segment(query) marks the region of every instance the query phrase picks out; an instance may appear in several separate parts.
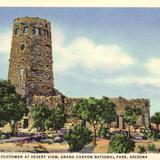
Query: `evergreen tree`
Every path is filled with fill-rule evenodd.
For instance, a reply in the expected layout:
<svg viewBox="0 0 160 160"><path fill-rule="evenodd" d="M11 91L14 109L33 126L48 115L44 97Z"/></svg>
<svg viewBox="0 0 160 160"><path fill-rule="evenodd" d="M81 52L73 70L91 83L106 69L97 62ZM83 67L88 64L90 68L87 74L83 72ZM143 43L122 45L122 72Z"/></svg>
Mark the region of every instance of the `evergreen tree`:
<svg viewBox="0 0 160 160"><path fill-rule="evenodd" d="M120 134L116 134L118 135L115 135L112 137L110 142L109 143L109 153L128 153L132 151L134 151L135 146L135 142L127 137L127 136Z"/></svg>
<svg viewBox="0 0 160 160"><path fill-rule="evenodd" d="M156 124L157 126L157 130L159 130L160 120L160 112L155 112L155 113L151 118L151 122Z"/></svg>
<svg viewBox="0 0 160 160"><path fill-rule="evenodd" d="M130 137L130 125L132 125L136 124L137 119L140 114L141 114L141 110L139 108L133 107L135 108L127 107L126 106L124 116L124 120L128 125L128 137Z"/></svg>
<svg viewBox="0 0 160 160"><path fill-rule="evenodd" d="M69 146L71 151L80 151L84 146L92 141L92 140L91 136L92 132L83 126L79 125L77 125L72 129L70 130L68 134L65 135L65 140L68 141Z"/></svg>
<svg viewBox="0 0 160 160"><path fill-rule="evenodd" d="M20 96L22 95L17 94L15 90L15 87L8 82L9 81L4 80L0 80L0 124L1 126L7 123L7 122L11 123L13 120L14 124L18 121L23 117L23 115L28 113L28 109L26 107L26 103L25 99Z"/></svg>

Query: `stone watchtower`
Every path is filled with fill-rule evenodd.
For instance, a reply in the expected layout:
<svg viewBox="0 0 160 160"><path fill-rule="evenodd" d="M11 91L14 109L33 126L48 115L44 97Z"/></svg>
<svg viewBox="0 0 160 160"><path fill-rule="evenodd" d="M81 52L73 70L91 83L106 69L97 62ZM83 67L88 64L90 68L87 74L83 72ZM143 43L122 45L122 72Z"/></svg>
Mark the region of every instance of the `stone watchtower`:
<svg viewBox="0 0 160 160"><path fill-rule="evenodd" d="M10 56L10 62L9 67L8 80L15 86L17 93L18 93L27 98L31 98L33 95L42 96L49 96L54 95L53 73L52 66L53 61L52 60L52 49L51 30L51 26L50 22L44 19L39 18L35 17L24 17L22 18L15 18L14 23L12 41L11 51Z"/></svg>

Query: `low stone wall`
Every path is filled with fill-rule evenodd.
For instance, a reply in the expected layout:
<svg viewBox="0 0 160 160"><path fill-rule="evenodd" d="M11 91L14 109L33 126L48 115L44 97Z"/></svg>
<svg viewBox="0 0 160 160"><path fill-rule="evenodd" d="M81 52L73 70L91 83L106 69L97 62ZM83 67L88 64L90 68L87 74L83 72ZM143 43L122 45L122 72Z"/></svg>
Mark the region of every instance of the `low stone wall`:
<svg viewBox="0 0 160 160"><path fill-rule="evenodd" d="M141 115L138 117L137 124L138 125L142 125L146 127L147 128L149 128L150 124L150 103L148 99L127 99L120 97L118 98L110 98L111 101L115 104L116 104L117 108L117 113L123 117L125 109L125 107L135 107L140 108L142 112L141 111Z"/></svg>
<svg viewBox="0 0 160 160"><path fill-rule="evenodd" d="M118 122L116 122L118 127L123 128L124 125L123 118L125 107L137 107L141 109L142 113L143 114L139 116L137 121L137 125L146 126L144 127L149 128L150 120L150 103L148 99L127 99L120 97L116 98L110 98L110 99L117 107L116 109L119 117L117 119ZM56 96L33 96L32 103L32 105L45 105L49 107L55 107L58 105L64 106L65 112L65 113L69 114L70 112L70 106L71 106L75 103L82 99L83 98L72 98L66 97L62 95L58 95Z"/></svg>
<svg viewBox="0 0 160 160"><path fill-rule="evenodd" d="M59 105L63 105L64 103L63 102L63 98L64 100L63 96L59 95L55 96L33 96L32 100L32 104L33 106L38 105L45 105L51 108L54 107L58 106Z"/></svg>

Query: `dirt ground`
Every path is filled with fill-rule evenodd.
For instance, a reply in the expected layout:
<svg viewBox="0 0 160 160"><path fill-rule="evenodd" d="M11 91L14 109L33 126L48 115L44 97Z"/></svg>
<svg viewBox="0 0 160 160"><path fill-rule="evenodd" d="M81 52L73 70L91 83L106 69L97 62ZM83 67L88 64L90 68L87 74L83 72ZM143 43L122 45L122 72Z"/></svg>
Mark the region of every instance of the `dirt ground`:
<svg viewBox="0 0 160 160"><path fill-rule="evenodd" d="M142 141L136 142L135 146L136 144L135 151L136 152L138 152L139 151L138 146L145 146L143 147L147 148L147 145L150 144L154 144L158 150L159 148L160 150L160 140L155 141L149 140L145 140L147 141Z"/></svg>
<svg viewBox="0 0 160 160"><path fill-rule="evenodd" d="M38 147L39 145L45 148L49 152L57 152L62 153L60 152L66 153L70 151L68 151L69 147L67 143L56 143L52 144L42 143L23 143L25 144L17 143L0 143L0 152L31 152L36 148L34 147ZM102 139L98 139L97 141L97 145L94 149L94 153L107 153L109 145L109 140ZM157 148L160 148L160 139L159 141L155 141L141 140L143 141L138 141L136 142L135 153L139 152L138 151L138 145L142 145L146 147L147 147L148 144L155 144Z"/></svg>
<svg viewBox="0 0 160 160"><path fill-rule="evenodd" d="M104 139L100 139L98 140L97 141L97 145L94 149L94 153L107 153L109 145L109 140Z"/></svg>
<svg viewBox="0 0 160 160"><path fill-rule="evenodd" d="M97 145L94 150L94 153L106 153L108 152L109 144L109 140L102 139L97 141ZM148 144L153 144L157 147L155 148L159 148L160 150L160 140L155 141L147 140L139 140L140 141L136 141L135 145L135 149L134 152L137 153L139 152L138 146L141 145L139 146L144 146L146 149Z"/></svg>
<svg viewBox="0 0 160 160"><path fill-rule="evenodd" d="M67 143L64 144L62 143L63 144L59 143L49 144L45 143L41 144L43 143L1 143L0 146L0 152L32 152L35 148L36 147L43 146L41 147L47 148L45 149L49 152L67 152L69 147Z"/></svg>

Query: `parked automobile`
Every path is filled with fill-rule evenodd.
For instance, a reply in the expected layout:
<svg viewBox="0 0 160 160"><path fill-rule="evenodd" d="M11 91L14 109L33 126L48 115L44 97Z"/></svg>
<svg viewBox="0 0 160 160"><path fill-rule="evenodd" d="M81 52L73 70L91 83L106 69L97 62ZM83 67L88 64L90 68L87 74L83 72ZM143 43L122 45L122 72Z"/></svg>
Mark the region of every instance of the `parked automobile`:
<svg viewBox="0 0 160 160"><path fill-rule="evenodd" d="M53 142L53 140L51 139L41 139L40 142L43 143L47 143L52 144Z"/></svg>
<svg viewBox="0 0 160 160"><path fill-rule="evenodd" d="M61 136L57 136L53 139L54 143L62 143L64 139L65 138L59 137Z"/></svg>
<svg viewBox="0 0 160 160"><path fill-rule="evenodd" d="M8 134L3 133L0 135L0 140L7 139L11 138L7 135Z"/></svg>
<svg viewBox="0 0 160 160"><path fill-rule="evenodd" d="M47 137L46 133L39 133L38 136L39 137L42 139L46 138Z"/></svg>
<svg viewBox="0 0 160 160"><path fill-rule="evenodd" d="M122 134L128 136L128 131L124 130L120 130L119 133L120 134Z"/></svg>
<svg viewBox="0 0 160 160"><path fill-rule="evenodd" d="M144 135L138 135L136 136L132 136L133 139L138 140L146 140L148 138Z"/></svg>
<svg viewBox="0 0 160 160"><path fill-rule="evenodd" d="M110 132L111 137L113 135L119 134L122 134L126 136L128 136L128 131L124 130L118 130L116 131Z"/></svg>
<svg viewBox="0 0 160 160"><path fill-rule="evenodd" d="M133 137L134 139L139 140L143 140L143 136L137 136Z"/></svg>
<svg viewBox="0 0 160 160"><path fill-rule="evenodd" d="M62 128L60 129L61 133L66 134L71 130L64 128Z"/></svg>
<svg viewBox="0 0 160 160"><path fill-rule="evenodd" d="M27 137L35 135L32 133L19 132L16 133L12 136L19 137Z"/></svg>

